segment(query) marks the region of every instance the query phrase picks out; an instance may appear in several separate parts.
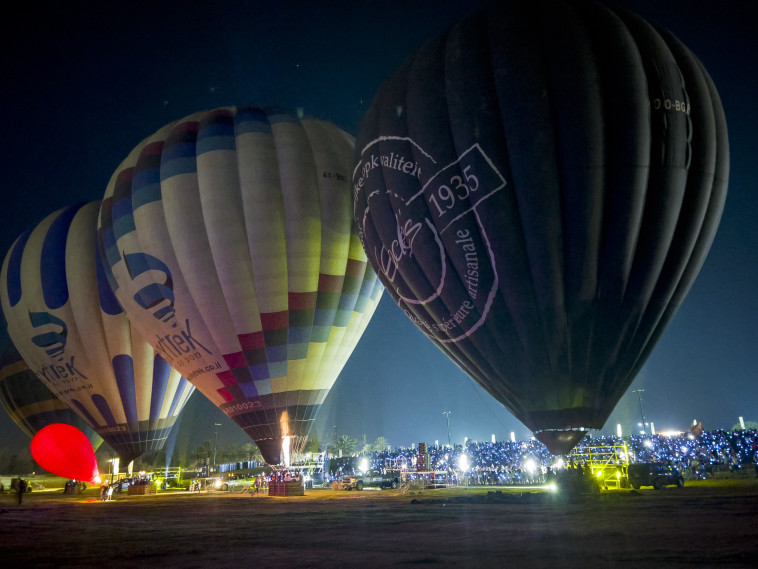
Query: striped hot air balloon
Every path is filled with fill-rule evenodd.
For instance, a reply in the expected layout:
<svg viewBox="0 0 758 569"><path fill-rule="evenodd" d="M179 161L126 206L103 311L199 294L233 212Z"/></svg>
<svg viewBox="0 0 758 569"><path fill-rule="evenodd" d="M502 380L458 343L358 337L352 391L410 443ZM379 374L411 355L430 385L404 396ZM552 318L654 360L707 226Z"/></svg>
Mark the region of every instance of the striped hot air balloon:
<svg viewBox="0 0 758 569"><path fill-rule="evenodd" d="M96 253L96 226L100 202L93 202L57 211L18 238L6 256L0 274L0 301L11 339L29 365L43 382L75 411L117 452L122 461L128 462L148 451L161 449L177 417L194 388L155 351L134 329L109 288Z"/></svg>
<svg viewBox="0 0 758 569"><path fill-rule="evenodd" d="M352 164L353 138L330 123L254 107L239 107L198 113L165 127L138 145L113 175L103 201L98 234L115 293L136 326L162 355L255 440L268 463L286 462L286 452L301 450L316 414L373 314L383 288L368 265L352 221L349 175Z"/></svg>
<svg viewBox="0 0 758 569"><path fill-rule="evenodd" d="M44 427L58 422L71 425L82 431L88 438L94 450L99 448L103 440L94 430L61 399L52 392L37 376L23 359L11 343L0 358L0 402L13 420L25 434L31 438Z"/></svg>

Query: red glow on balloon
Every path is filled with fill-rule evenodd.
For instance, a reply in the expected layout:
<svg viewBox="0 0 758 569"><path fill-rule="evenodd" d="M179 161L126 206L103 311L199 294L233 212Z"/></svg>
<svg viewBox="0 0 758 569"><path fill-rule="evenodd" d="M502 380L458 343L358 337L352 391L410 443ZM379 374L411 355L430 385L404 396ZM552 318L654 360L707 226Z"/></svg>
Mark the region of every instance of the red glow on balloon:
<svg viewBox="0 0 758 569"><path fill-rule="evenodd" d="M51 473L65 478L85 481L93 483L99 482L99 471L96 458L91 443L85 434L75 427L61 423L54 423L43 428L34 437L31 442L31 453L34 460L44 469Z"/></svg>

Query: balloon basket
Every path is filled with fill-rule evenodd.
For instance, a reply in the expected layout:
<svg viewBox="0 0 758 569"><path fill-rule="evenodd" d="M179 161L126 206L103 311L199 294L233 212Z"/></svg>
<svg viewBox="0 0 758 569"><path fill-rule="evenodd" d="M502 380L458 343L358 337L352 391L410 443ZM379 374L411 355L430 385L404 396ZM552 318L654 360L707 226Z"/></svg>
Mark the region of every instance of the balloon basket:
<svg viewBox="0 0 758 569"><path fill-rule="evenodd" d="M304 484L300 481L289 481L287 482L269 482L268 491L269 496L304 496Z"/></svg>
<svg viewBox="0 0 758 569"><path fill-rule="evenodd" d="M156 487L152 484L131 484L128 489L128 495L141 495L152 494L156 493Z"/></svg>

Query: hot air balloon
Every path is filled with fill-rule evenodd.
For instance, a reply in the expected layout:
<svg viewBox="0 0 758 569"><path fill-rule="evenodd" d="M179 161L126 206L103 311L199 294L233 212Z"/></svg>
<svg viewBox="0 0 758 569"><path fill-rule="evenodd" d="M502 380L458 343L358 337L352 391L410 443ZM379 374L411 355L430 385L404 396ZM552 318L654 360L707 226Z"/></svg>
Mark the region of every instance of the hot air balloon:
<svg viewBox="0 0 758 569"><path fill-rule="evenodd" d="M39 466L51 473L65 478L86 481L92 483L100 483L98 464L92 447L88 438L82 431L71 425L60 423L54 423L43 428L33 437L30 447L32 457Z"/></svg>
<svg viewBox="0 0 758 569"><path fill-rule="evenodd" d="M601 429L613 408L633 380L688 291L710 248L723 208L728 180L728 146L725 120L718 94L702 64L671 34L630 13L613 10L593 1L502 2L456 25L412 55L380 89L362 123L356 146L357 158L353 173L354 213L369 261L400 308L434 343L530 429L555 454L568 452L589 429Z"/></svg>
<svg viewBox="0 0 758 569"><path fill-rule="evenodd" d="M43 383L29 367L11 343L0 358L0 402L17 425L31 438L41 429L53 423L64 423L74 426L86 435L92 447L96 451L104 440Z"/></svg>
<svg viewBox="0 0 758 569"><path fill-rule="evenodd" d="M138 145L114 173L103 200L98 236L114 292L134 323L163 356L233 420L258 444L268 464L288 463L288 454L302 450L316 413L358 341L379 300L382 288L363 251L352 221L349 180L354 140L331 123L309 118L298 119L280 110L241 106L201 112L167 126Z"/></svg>
<svg viewBox="0 0 758 569"><path fill-rule="evenodd" d="M133 328L109 287L96 253L96 232L99 201L60 210L50 215L37 226L19 237L6 256L0 275L0 301L11 339L25 360L43 382L75 411L108 443L124 462L128 463L145 452L161 449L178 415L194 389L177 371L172 369Z"/></svg>

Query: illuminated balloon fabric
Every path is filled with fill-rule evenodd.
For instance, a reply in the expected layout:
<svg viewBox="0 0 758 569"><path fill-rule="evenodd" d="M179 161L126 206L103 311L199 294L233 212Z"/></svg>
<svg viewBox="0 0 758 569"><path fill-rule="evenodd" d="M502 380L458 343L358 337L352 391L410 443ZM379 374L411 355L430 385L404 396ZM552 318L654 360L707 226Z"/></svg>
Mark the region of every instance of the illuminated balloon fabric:
<svg viewBox="0 0 758 569"><path fill-rule="evenodd" d="M359 156L353 174L356 220L367 255L391 295L414 323L464 370L536 434L554 454L566 452L584 435L582 429L601 428L687 293L709 249L723 209L728 179L728 146L724 114L716 91L700 62L675 38L627 12L614 12L595 2L504 2L461 23L421 48L382 86L365 117L356 145Z"/></svg>
<svg viewBox="0 0 758 569"><path fill-rule="evenodd" d="M94 450L97 450L104 440L43 383L29 367L11 343L0 358L0 402L17 425L31 438L41 429L53 423L63 423L71 425L82 431L88 438Z"/></svg>
<svg viewBox="0 0 758 569"><path fill-rule="evenodd" d="M96 232L99 201L64 209L52 214L17 240L6 256L0 275L0 300L11 340L40 379L88 423L118 454L127 463L147 451L161 449L179 413L194 389L177 371L173 370L133 328L109 288L96 255Z"/></svg>
<svg viewBox="0 0 758 569"><path fill-rule="evenodd" d="M349 180L354 146L353 138L326 121L298 119L279 111L248 106L202 112L171 124L141 143L114 173L103 201L99 233L116 295L135 324L165 357L244 430L259 446L267 463L282 462L282 444L288 441L294 452L302 448L316 413L358 341L379 300L382 287L366 260L352 218Z"/></svg>
<svg viewBox="0 0 758 569"><path fill-rule="evenodd" d="M89 440L83 432L71 425L59 423L54 423L45 427L34 436L31 442L30 448L32 456L39 466L51 473L65 478L93 482L98 481L99 472L96 458Z"/></svg>

